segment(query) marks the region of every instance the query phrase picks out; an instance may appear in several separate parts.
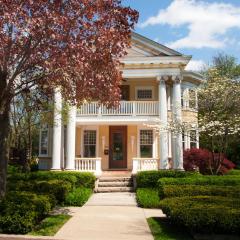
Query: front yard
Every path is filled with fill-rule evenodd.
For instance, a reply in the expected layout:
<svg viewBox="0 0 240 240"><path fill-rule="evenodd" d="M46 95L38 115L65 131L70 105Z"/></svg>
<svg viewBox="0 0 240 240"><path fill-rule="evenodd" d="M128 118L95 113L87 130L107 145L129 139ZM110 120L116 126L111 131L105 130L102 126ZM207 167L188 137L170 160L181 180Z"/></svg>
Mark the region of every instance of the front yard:
<svg viewBox="0 0 240 240"><path fill-rule="evenodd" d="M0 233L20 234L49 235L54 235L57 231L71 216L65 215L51 215L53 209L57 206L82 206L89 198L92 194L95 182L95 178L93 174L89 173L69 172L56 172L42 171L27 173L19 173L15 171L10 171L8 175L7 188L7 193L5 198L0 203Z"/></svg>
<svg viewBox="0 0 240 240"><path fill-rule="evenodd" d="M197 234L227 234L231 237L238 236L240 232L240 171L235 170L224 176L205 176L195 173L167 171L160 171L144 172L138 173L137 178L138 189L137 190L137 201L139 206L146 208L161 208L167 217L163 219L152 218L147 220L155 239L166 239L171 240L178 239L193 239L192 237ZM171 231L167 230L171 227Z"/></svg>

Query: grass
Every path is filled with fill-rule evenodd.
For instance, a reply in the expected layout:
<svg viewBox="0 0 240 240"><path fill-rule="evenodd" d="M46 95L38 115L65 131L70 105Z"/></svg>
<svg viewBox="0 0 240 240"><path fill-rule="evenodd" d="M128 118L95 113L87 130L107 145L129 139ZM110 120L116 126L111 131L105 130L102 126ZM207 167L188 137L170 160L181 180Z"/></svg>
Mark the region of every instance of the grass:
<svg viewBox="0 0 240 240"><path fill-rule="evenodd" d="M154 240L192 240L194 239L182 226L181 228L171 224L168 219L164 218L148 218L147 220L152 233L154 237Z"/></svg>
<svg viewBox="0 0 240 240"><path fill-rule="evenodd" d="M138 188L136 194L136 199L138 203L139 206L145 208L159 208L159 203L160 199L159 198L157 189L145 188Z"/></svg>
<svg viewBox="0 0 240 240"><path fill-rule="evenodd" d="M56 215L50 216L46 218L32 231L28 233L28 235L39 236L54 236L57 232L71 217L72 216L61 214L60 215Z"/></svg>

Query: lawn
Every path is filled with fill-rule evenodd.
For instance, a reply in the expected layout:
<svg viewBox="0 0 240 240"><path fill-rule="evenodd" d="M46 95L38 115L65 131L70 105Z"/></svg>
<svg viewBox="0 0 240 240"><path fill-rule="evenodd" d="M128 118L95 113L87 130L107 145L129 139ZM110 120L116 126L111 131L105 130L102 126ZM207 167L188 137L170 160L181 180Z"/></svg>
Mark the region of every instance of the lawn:
<svg viewBox="0 0 240 240"><path fill-rule="evenodd" d="M62 214L60 215L56 215L50 216L46 218L32 231L28 233L28 235L39 236L54 236L58 231L71 217L72 216Z"/></svg>
<svg viewBox="0 0 240 240"><path fill-rule="evenodd" d="M164 218L148 218L147 220L150 228L155 240L193 240L192 236L186 231L181 227L181 228L175 226L169 223L168 219Z"/></svg>

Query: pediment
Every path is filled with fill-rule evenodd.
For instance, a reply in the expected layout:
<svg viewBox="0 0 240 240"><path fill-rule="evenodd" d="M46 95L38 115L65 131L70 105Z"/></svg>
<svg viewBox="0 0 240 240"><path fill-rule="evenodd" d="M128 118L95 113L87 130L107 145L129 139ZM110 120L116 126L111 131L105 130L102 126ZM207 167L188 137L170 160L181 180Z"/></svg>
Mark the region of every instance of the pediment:
<svg viewBox="0 0 240 240"><path fill-rule="evenodd" d="M178 52L163 45L153 41L141 35L136 33L132 33L131 38L131 48L127 50L127 56L124 58L144 57L167 56L182 56L182 54Z"/></svg>

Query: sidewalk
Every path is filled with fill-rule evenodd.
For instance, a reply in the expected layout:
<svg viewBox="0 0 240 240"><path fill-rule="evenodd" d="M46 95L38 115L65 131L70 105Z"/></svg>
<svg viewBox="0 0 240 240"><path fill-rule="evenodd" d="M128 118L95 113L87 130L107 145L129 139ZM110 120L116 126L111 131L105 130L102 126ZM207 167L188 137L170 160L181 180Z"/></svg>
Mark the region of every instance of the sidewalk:
<svg viewBox="0 0 240 240"><path fill-rule="evenodd" d="M145 210L137 207L135 199L135 194L131 193L99 193L93 195L85 205L81 208L68 208L73 216L59 231L54 237L59 239L74 240L102 240L100 239L109 240L122 240L120 239L129 240L153 240L153 238L146 220L146 216L148 217L156 215L161 216L161 210Z"/></svg>

